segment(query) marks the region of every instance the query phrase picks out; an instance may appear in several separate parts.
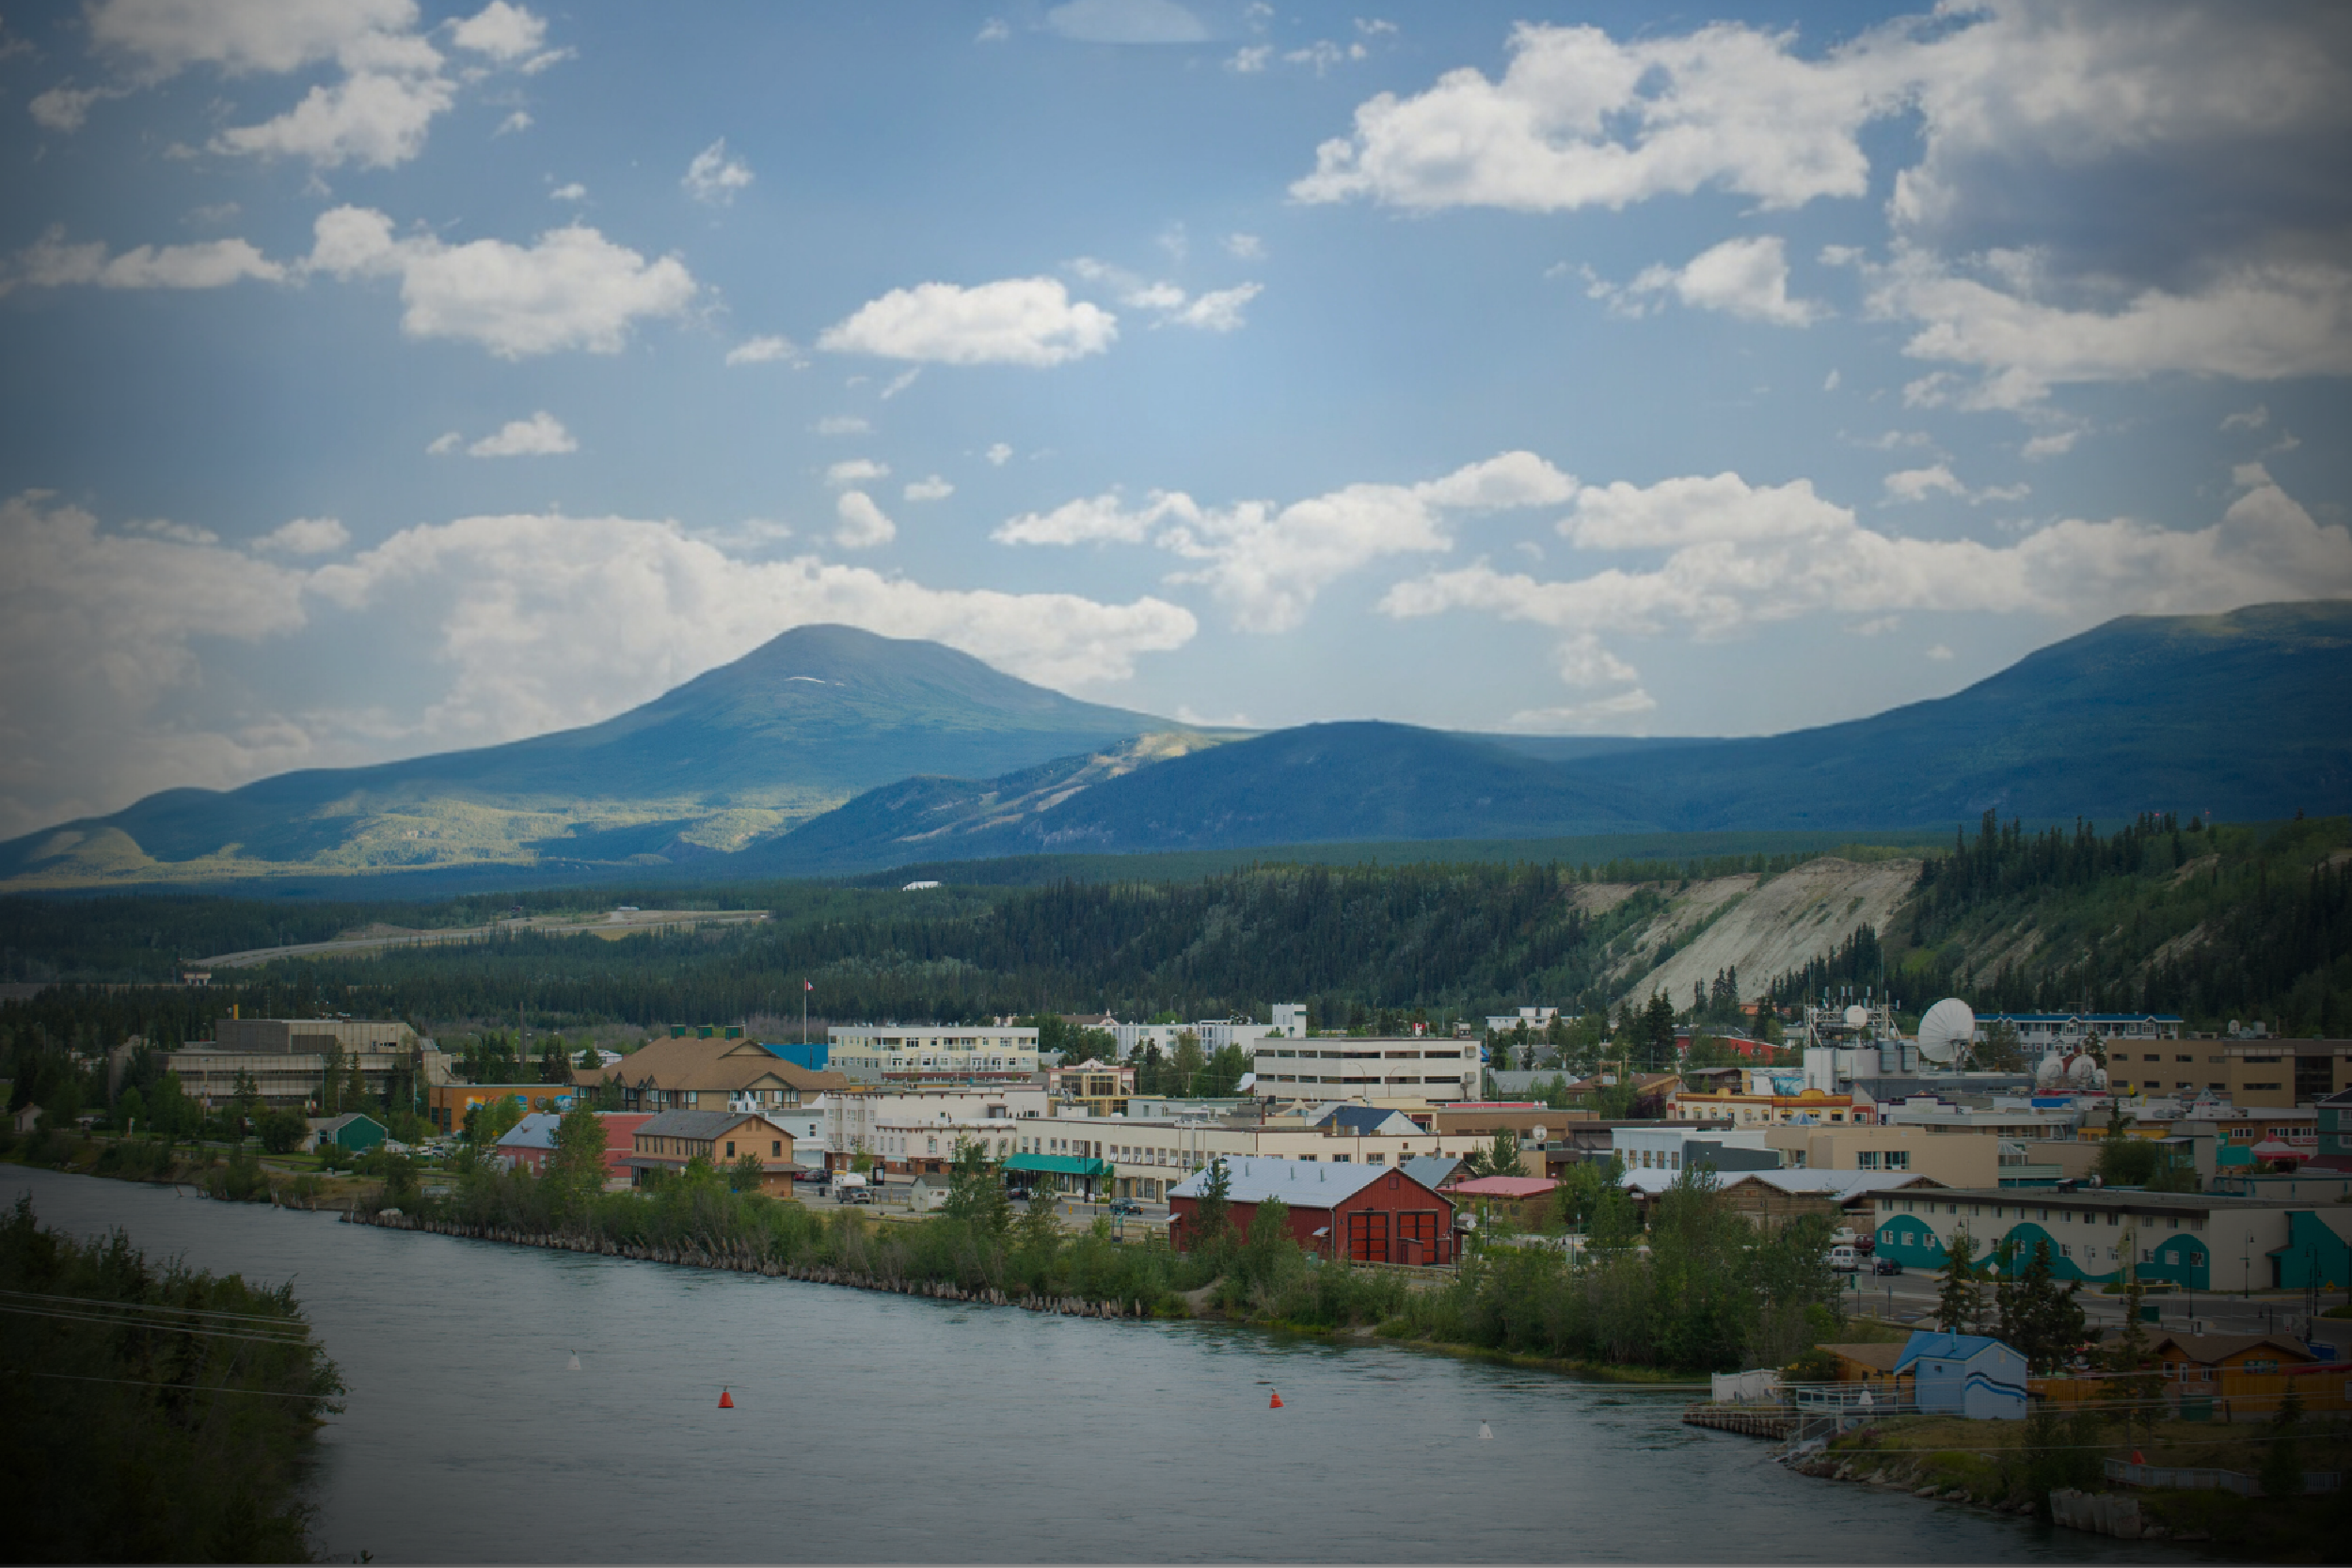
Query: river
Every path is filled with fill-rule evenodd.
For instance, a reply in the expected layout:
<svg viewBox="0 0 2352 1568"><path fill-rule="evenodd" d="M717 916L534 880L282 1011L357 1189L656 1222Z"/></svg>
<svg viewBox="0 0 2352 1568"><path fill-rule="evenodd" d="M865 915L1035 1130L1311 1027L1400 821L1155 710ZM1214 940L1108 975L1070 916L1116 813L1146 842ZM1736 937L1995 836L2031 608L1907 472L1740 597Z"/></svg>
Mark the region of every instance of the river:
<svg viewBox="0 0 2352 1568"><path fill-rule="evenodd" d="M330 1557L385 1561L1404 1560L1803 1561L2191 1560L2187 1554L1787 1473L1765 1442L1680 1426L1681 1393L1653 1393L1378 1345L1340 1346L1228 1326L1074 1319L344 1225L332 1216L207 1201L155 1187L0 1165L0 1202L28 1191L43 1222L90 1235L119 1225L148 1254L272 1284L289 1279L350 1387L346 1411L324 1431L314 1538Z"/></svg>

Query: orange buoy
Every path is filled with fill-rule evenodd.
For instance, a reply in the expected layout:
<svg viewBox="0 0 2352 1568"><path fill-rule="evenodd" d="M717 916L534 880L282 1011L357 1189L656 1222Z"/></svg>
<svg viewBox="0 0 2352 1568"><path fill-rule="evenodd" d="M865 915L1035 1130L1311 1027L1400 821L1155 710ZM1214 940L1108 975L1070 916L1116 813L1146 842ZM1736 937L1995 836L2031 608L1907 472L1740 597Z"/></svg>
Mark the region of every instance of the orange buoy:
<svg viewBox="0 0 2352 1568"><path fill-rule="evenodd" d="M1272 1391L1269 1408L1276 1409L1284 1408L1284 1402L1280 1399L1279 1391Z"/></svg>
<svg viewBox="0 0 2352 1568"><path fill-rule="evenodd" d="M734 1408L734 1402L731 1397L731 1393L723 1387L719 1404L719 1408Z"/></svg>

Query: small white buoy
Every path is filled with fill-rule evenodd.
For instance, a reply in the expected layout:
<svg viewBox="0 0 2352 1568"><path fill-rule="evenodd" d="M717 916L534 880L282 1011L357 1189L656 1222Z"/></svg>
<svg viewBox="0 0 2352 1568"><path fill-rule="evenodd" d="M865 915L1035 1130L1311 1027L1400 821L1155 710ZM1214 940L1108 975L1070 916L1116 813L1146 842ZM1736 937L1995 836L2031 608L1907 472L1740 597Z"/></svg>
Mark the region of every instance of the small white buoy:
<svg viewBox="0 0 2352 1568"><path fill-rule="evenodd" d="M581 1370L581 1365L577 1354L573 1353L569 1357L567 1370L576 1372Z"/></svg>
<svg viewBox="0 0 2352 1568"><path fill-rule="evenodd" d="M1481 1421L1478 1435L1481 1440L1491 1440L1493 1436L1490 1424Z"/></svg>

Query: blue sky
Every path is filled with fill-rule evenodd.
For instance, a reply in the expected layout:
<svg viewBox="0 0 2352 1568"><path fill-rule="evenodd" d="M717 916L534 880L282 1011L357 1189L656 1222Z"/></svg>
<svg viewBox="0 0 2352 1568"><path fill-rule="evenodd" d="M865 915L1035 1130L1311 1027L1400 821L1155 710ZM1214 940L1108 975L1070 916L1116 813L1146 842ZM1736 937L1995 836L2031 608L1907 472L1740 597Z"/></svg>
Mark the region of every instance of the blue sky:
<svg viewBox="0 0 2352 1568"><path fill-rule="evenodd" d="M2107 617L2352 593L2344 441L2352 345L2352 25L2334 8L2165 7L1334 8L1116 0L1016 6L442 7L402 0L99 0L0 12L0 529L10 568L0 587L0 832L119 807L150 791L476 744L606 717L806 621L939 639L1073 693L1182 719L1263 726L1370 716L1466 729L1744 735L1829 721L1947 692Z"/></svg>

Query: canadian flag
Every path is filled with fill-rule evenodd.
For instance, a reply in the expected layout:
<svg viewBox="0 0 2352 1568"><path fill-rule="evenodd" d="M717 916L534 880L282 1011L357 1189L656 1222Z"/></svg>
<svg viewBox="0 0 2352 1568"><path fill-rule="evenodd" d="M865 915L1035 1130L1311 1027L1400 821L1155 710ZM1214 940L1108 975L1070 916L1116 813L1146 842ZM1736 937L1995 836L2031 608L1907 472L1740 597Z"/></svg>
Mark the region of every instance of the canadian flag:
<svg viewBox="0 0 2352 1568"><path fill-rule="evenodd" d="M814 988L813 983L804 979L804 990L813 992Z"/></svg>

